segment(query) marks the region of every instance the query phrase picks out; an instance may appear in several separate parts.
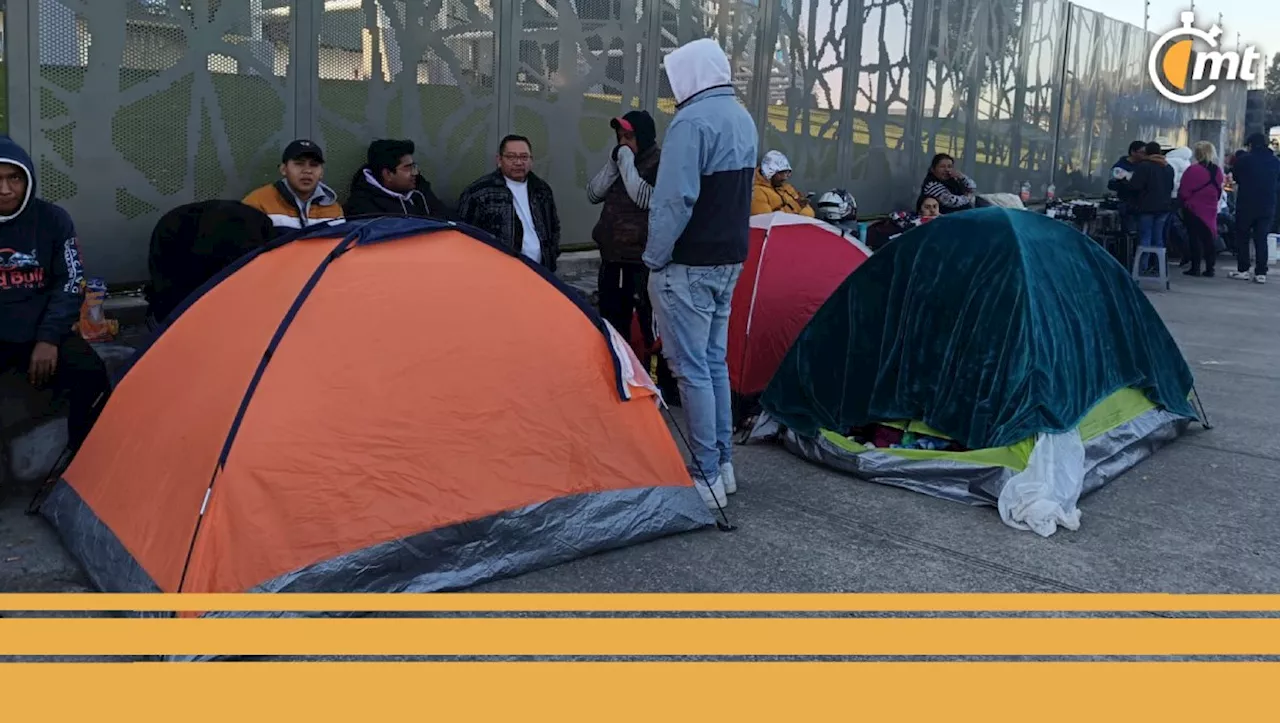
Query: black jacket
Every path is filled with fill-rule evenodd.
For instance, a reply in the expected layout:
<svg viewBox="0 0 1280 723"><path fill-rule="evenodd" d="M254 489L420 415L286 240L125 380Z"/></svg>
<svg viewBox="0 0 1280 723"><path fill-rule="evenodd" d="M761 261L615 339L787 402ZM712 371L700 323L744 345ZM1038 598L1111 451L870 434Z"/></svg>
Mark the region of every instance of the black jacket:
<svg viewBox="0 0 1280 723"><path fill-rule="evenodd" d="M69 215L61 207L37 198L36 178L31 160L25 150L6 136L0 136L0 161L19 166L27 176L27 196L15 212L7 216L0 216L0 342L20 343L41 342L56 344L72 332L72 326L78 319L84 297L82 264L75 227Z"/></svg>
<svg viewBox="0 0 1280 723"><path fill-rule="evenodd" d="M1154 214L1170 212L1173 207L1173 196L1175 184L1175 172L1168 164L1163 155L1151 155L1138 164L1129 183L1129 189L1132 194L1131 206L1134 213L1143 214Z"/></svg>
<svg viewBox="0 0 1280 723"><path fill-rule="evenodd" d="M275 234L271 219L259 210L234 200L210 200L181 205L163 215L152 232L148 260L150 279L144 290L148 303L148 312L158 322L164 323L173 311L193 292L242 256L269 242Z"/></svg>
<svg viewBox="0 0 1280 723"><path fill-rule="evenodd" d="M429 182L419 174L416 189L403 196L384 187L379 183L366 165L356 171L351 181L349 198L342 206L347 217L370 215L399 215L435 218L445 220L457 220L453 210L447 207L434 193Z"/></svg>
<svg viewBox="0 0 1280 723"><path fill-rule="evenodd" d="M516 214L513 197L500 170L496 170L475 181L461 193L457 214L461 221L489 232L514 253L520 253L523 236L523 228ZM554 273L560 250L561 227L551 186L530 171L527 178L530 209L541 248L542 266Z"/></svg>

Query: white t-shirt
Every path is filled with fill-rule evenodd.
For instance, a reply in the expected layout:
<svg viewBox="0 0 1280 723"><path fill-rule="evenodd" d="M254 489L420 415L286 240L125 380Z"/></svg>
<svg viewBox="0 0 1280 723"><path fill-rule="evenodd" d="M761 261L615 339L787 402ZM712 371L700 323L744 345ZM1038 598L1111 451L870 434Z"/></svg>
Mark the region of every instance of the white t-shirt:
<svg viewBox="0 0 1280 723"><path fill-rule="evenodd" d="M518 182L505 177L506 185L513 194L515 210L521 223L523 232L522 245L522 253L537 263L541 263L541 247L534 223L529 201L527 182Z"/></svg>

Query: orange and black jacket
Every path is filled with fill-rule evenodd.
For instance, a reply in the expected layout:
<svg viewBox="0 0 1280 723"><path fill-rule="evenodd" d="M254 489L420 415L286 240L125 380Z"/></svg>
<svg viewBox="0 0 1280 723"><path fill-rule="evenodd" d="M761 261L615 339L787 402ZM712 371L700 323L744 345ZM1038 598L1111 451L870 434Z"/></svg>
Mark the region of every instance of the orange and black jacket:
<svg viewBox="0 0 1280 723"><path fill-rule="evenodd" d="M343 210L334 191L323 183L318 184L311 198L306 203L300 202L283 178L274 183L258 188L246 196L241 202L266 214L278 232L283 232L338 220L343 218Z"/></svg>

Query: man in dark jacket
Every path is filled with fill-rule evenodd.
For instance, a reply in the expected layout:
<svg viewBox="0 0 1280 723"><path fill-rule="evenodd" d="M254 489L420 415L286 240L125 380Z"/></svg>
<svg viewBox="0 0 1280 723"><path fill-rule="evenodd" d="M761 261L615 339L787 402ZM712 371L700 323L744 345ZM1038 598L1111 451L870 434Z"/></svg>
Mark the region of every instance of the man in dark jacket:
<svg viewBox="0 0 1280 723"><path fill-rule="evenodd" d="M1112 167L1111 172L1111 178L1107 184L1107 189L1117 194L1119 201L1118 213L1125 232L1137 233L1137 220L1132 208L1133 193L1130 187L1130 180L1134 172L1145 156L1146 143L1142 141L1134 141L1129 145L1128 154L1118 159Z"/></svg>
<svg viewBox="0 0 1280 723"><path fill-rule="evenodd" d="M501 140L498 151L497 170L476 180L463 191L459 200L457 213L460 220L490 233L514 253L522 254L554 273L560 250L561 227L552 190L549 185L532 172L532 150L530 141L523 136L509 135Z"/></svg>
<svg viewBox="0 0 1280 723"><path fill-rule="evenodd" d="M36 198L36 179L29 154L7 136L0 136L0 372L16 370L26 375L31 384L39 388L49 384L69 395L68 446L73 453L86 438L110 389L104 364L85 340L71 329L78 320L84 297L82 265L74 225L68 214L61 207Z"/></svg>
<svg viewBox="0 0 1280 723"><path fill-rule="evenodd" d="M1129 182L1134 212L1138 218L1139 246L1163 248L1165 244L1165 232L1172 208L1175 183L1175 172L1168 164L1159 144L1153 142L1146 145L1143 160L1137 165Z"/></svg>
<svg viewBox="0 0 1280 723"><path fill-rule="evenodd" d="M366 165L356 171L351 181L349 198L343 206L347 217L366 215L399 215L454 220L454 213L435 196L430 184L420 173L414 157L415 145L412 140L379 139L372 142L368 148Z"/></svg>
<svg viewBox="0 0 1280 723"><path fill-rule="evenodd" d="M1231 171L1236 185L1235 237L1237 241L1237 271L1228 273L1231 278L1265 283L1269 261L1269 254L1266 238L1276 211L1276 199L1280 169L1280 160L1270 148L1266 136L1256 132L1248 138L1249 151L1238 154ZM1253 272L1250 271L1250 247L1254 250Z"/></svg>

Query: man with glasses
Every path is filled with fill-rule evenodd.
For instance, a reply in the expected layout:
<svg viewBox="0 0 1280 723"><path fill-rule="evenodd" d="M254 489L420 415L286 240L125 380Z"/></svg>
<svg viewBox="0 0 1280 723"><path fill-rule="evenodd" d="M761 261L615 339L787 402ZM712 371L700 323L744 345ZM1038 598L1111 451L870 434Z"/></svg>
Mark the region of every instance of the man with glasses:
<svg viewBox="0 0 1280 723"><path fill-rule="evenodd" d="M530 140L520 135L508 135L500 143L497 158L497 169L475 181L462 192L458 205L458 216L463 222L487 231L514 252L520 253L552 272L556 271L556 262L560 252L560 223L551 187L532 171L532 152Z"/></svg>
<svg viewBox="0 0 1280 723"><path fill-rule="evenodd" d="M414 157L415 146L412 140L379 139L372 142L367 150L367 164L356 171L351 181L349 199L344 206L347 217L377 215L397 215L435 218L452 221L455 215L434 194L430 183L421 175Z"/></svg>

